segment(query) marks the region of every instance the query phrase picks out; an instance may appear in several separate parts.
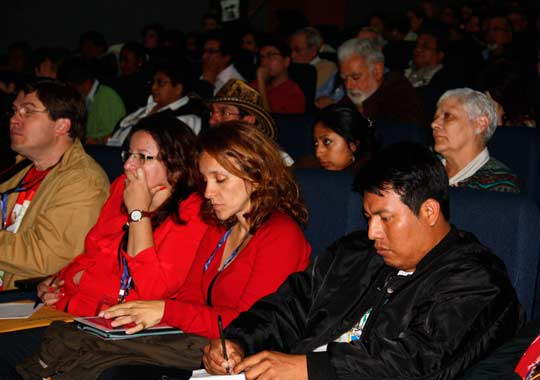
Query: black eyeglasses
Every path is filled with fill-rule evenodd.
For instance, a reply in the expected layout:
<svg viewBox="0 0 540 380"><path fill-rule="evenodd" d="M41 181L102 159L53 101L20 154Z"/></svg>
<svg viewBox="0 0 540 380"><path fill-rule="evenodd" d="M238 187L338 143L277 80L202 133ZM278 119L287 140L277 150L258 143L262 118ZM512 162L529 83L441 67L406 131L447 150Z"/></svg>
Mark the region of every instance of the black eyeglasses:
<svg viewBox="0 0 540 380"><path fill-rule="evenodd" d="M129 160L133 158L133 159L137 160L137 162L143 165L150 161L157 159L157 157L149 155L147 155L143 153L126 151L122 151L121 154L122 159L123 163L125 163Z"/></svg>

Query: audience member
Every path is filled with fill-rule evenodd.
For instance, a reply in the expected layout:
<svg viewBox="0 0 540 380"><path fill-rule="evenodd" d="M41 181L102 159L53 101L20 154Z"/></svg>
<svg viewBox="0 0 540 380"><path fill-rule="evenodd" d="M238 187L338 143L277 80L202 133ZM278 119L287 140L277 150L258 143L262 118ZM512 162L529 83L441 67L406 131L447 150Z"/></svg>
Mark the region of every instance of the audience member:
<svg viewBox="0 0 540 380"><path fill-rule="evenodd" d="M318 112L313 128L313 142L317 166L327 170L337 171L346 170L356 174L367 162L371 157L374 147L374 136L372 124L358 112L355 106L334 104L323 109ZM315 166L309 158L301 158L294 167L311 167Z"/></svg>
<svg viewBox="0 0 540 380"><path fill-rule="evenodd" d="M78 94L70 88L57 82L47 81L29 85L19 93L13 104L13 115L10 121L11 148L18 153L18 169L11 177L0 184L0 191L2 195L2 229L0 233L0 271L4 290L14 288L14 280L49 275L56 272L70 261L83 248L84 238L97 219L100 209L107 196L108 180L102 169L85 153L79 140L84 122L84 104Z"/></svg>
<svg viewBox="0 0 540 380"><path fill-rule="evenodd" d="M18 41L9 45L7 49L7 64L5 68L9 71L23 75L30 75L32 72L32 50L30 45L26 42L22 41Z"/></svg>
<svg viewBox="0 0 540 380"><path fill-rule="evenodd" d="M442 156L444 165L449 178L450 186L466 187L475 189L508 192L520 192L520 186L517 178L508 167L490 156L486 144L495 132L498 118L493 102L486 94L466 88L448 90L442 95L437 104L437 110L432 125L434 144L434 150Z"/></svg>
<svg viewBox="0 0 540 380"><path fill-rule="evenodd" d="M147 52L147 53L151 54L153 50L158 49L161 45L161 39L165 31L163 27L159 24L149 24L144 26L141 33L142 37L142 43Z"/></svg>
<svg viewBox="0 0 540 380"><path fill-rule="evenodd" d="M230 79L239 79L244 80L243 76L238 71L235 67L232 61L232 48L226 38L217 34L208 36L204 44L202 59L202 74L201 78L214 86L214 95L218 92L225 83Z"/></svg>
<svg viewBox="0 0 540 380"><path fill-rule="evenodd" d="M220 339L214 339L204 350L203 363L210 373L223 375L229 368L234 375L244 371L247 379L269 377L278 372L280 379L334 379L367 378L405 379L420 378L455 379L466 369L514 334L522 322L521 308L502 261L494 255L470 233L458 230L449 223L448 178L438 158L425 147L407 142L386 148L368 164L361 181L364 199L364 213L368 222L368 232L356 232L337 241L305 271L290 276L276 292L262 299L232 322L225 331L228 360L224 359Z"/></svg>
<svg viewBox="0 0 540 380"><path fill-rule="evenodd" d="M419 8L410 8L406 11L406 15L409 20L409 32L405 35L404 40L407 41L416 41L418 37L418 31L422 28L424 21L425 16L422 8L418 7Z"/></svg>
<svg viewBox="0 0 540 380"><path fill-rule="evenodd" d="M273 118L263 107L260 93L243 81L235 79L230 79L214 97L206 101L210 108L210 113L209 126L212 127L218 126L222 123L235 120L239 120L260 130L271 139L277 140L277 126ZM293 165L294 161L286 152L280 151L286 167Z"/></svg>
<svg viewBox="0 0 540 380"><path fill-rule="evenodd" d="M258 90L261 95L263 106L269 112L284 114L301 114L305 112L306 108L306 102L304 94L298 85L288 77L288 68L291 62L289 46L276 39L269 39L261 42L259 51L260 63L257 73L257 78L251 85Z"/></svg>
<svg viewBox="0 0 540 380"><path fill-rule="evenodd" d="M38 287L38 296L46 304L78 316L95 316L100 311L125 300L165 298L173 296L182 285L194 259L199 243L207 228L198 215L202 200L195 192L195 182L198 172L194 162L196 155L196 137L188 127L169 114L162 113L144 119L134 127L130 139L129 150L123 152L125 174L118 178L111 186L111 193L103 208L96 224L87 235L82 253L60 271L59 275L44 280ZM0 334L0 349L2 361L2 379L6 379L5 371L13 370L16 364L37 350L45 328Z"/></svg>
<svg viewBox="0 0 540 380"><path fill-rule="evenodd" d="M190 91L191 81L190 73L187 69L187 64L181 64L176 62L172 62L168 64L157 65L155 71L151 88L151 94L148 98L147 105L128 115L120 121L119 126L108 140L106 145L113 146L122 146L128 135L130 134L131 128L141 120L149 115L167 110L172 111L177 118L185 123L192 129L195 134L199 133L201 129L201 118L197 114L201 113L197 102L184 95Z"/></svg>
<svg viewBox="0 0 540 380"><path fill-rule="evenodd" d="M59 48L43 48L37 49L34 53L34 70L36 77L41 78L57 79L58 73L60 67L67 55L67 51L63 49Z"/></svg>
<svg viewBox="0 0 540 380"><path fill-rule="evenodd" d="M447 41L442 32L431 29L425 29L420 31L413 54L413 58L409 67L405 70L404 75L416 89L417 93L422 100L426 114L433 115L436 107L436 102L445 91L454 88L460 87L464 85L464 79L459 77L444 60L447 45Z"/></svg>
<svg viewBox="0 0 540 380"><path fill-rule="evenodd" d="M96 31L89 31L82 34L79 41L79 51L81 58L90 64L92 70L99 79L111 81L116 77L118 70L117 60L115 55L107 52L108 46L104 37L102 34Z"/></svg>
<svg viewBox="0 0 540 380"><path fill-rule="evenodd" d="M403 75L393 72L384 73L384 55L371 41L354 39L347 41L338 48L338 55L340 66L340 72L347 95L343 102L352 102L364 116L375 122L380 121L399 123L412 123L423 126L427 124L421 103L414 89Z"/></svg>
<svg viewBox="0 0 540 380"><path fill-rule="evenodd" d="M127 113L130 113L142 107L147 103L148 95L150 88L149 83L151 80L151 76L146 66L146 53L143 45L136 42L127 42L121 47L119 58L119 77L115 82L115 87L122 99L125 105Z"/></svg>
<svg viewBox="0 0 540 380"><path fill-rule="evenodd" d="M337 68L334 62L325 59L321 59L318 55L319 50L321 46L322 40L320 33L314 27L306 27L295 32L290 38L291 56L293 62L303 64L311 64L317 69L317 79L315 100L321 97L331 97L334 88L335 77L337 73Z"/></svg>
<svg viewBox="0 0 540 380"><path fill-rule="evenodd" d="M115 90L108 86L103 84L97 79L96 74L92 72L89 63L79 59L74 59L63 66L61 73L60 78L70 84L85 100L87 112L86 127L84 135L86 144L102 144L106 143L107 139L113 131L116 125L125 115L125 107L122 100Z"/></svg>

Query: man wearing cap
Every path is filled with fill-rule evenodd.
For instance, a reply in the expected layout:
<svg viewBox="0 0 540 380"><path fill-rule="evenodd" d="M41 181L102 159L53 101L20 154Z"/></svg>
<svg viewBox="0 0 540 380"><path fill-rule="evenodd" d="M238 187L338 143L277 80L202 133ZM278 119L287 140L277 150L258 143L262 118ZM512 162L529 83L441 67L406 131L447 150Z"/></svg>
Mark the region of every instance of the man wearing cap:
<svg viewBox="0 0 540 380"><path fill-rule="evenodd" d="M216 96L206 101L210 109L211 115L209 121L209 125L213 127L217 126L221 123L233 120L240 120L252 125L260 130L273 140L277 140L277 127L275 122L271 115L265 111L262 105L262 98L258 91L253 88L243 81L236 79L231 79L223 86ZM294 161L286 152L281 151L282 158L287 166L293 165Z"/></svg>

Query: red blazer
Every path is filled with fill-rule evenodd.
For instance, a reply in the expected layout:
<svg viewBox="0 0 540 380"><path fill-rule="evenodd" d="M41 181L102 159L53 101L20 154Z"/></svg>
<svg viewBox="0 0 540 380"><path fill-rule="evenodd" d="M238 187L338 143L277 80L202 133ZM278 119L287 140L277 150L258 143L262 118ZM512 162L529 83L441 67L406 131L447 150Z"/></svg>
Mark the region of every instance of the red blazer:
<svg viewBox="0 0 540 380"><path fill-rule="evenodd" d="M221 314L225 326L259 299L275 291L290 274L305 269L309 262L311 248L298 224L289 216L280 212L274 212L270 217L255 233L251 239L238 255L218 276L213 286L211 296L212 308L206 304L209 285L216 275L220 264L225 244L217 251L207 271L202 271L205 264L225 232L224 228L209 227L200 245L198 253L186 281L174 300L167 300L162 321L179 328L186 332L213 338L220 337L216 317Z"/></svg>
<svg viewBox="0 0 540 380"><path fill-rule="evenodd" d="M109 197L104 206L96 224L87 235L85 242L85 252L77 257L61 271L60 278L65 280L64 295L55 306L61 310L67 309L70 313L81 316L95 315L98 306L104 299L109 305L116 303L122 274L118 264L118 246L124 232L122 228L129 217L120 209L123 202L124 175L113 181ZM192 194L180 204L180 216L187 224L178 226L168 217L153 233L155 246L141 251L136 257L132 258L124 252L134 284L125 301L141 299L149 300L168 298L174 295L182 285L191 266L201 239L208 226L199 218L199 211L202 200L198 195ZM73 276L81 270L85 270L78 286L73 283Z"/></svg>

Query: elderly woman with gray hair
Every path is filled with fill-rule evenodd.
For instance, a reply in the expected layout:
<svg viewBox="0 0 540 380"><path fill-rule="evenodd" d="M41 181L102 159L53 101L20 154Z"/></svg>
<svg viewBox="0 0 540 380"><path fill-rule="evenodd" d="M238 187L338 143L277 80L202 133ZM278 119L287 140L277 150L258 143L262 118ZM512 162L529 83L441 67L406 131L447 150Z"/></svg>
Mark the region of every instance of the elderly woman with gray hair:
<svg viewBox="0 0 540 380"><path fill-rule="evenodd" d="M483 190L510 192L516 193L520 191L519 182L516 175L505 165L490 156L486 144L494 133L497 126L498 118L493 101L483 93L467 88L448 90L439 99L434 119L431 125L434 139L434 150L441 155L449 178L450 186L465 187Z"/></svg>

